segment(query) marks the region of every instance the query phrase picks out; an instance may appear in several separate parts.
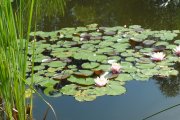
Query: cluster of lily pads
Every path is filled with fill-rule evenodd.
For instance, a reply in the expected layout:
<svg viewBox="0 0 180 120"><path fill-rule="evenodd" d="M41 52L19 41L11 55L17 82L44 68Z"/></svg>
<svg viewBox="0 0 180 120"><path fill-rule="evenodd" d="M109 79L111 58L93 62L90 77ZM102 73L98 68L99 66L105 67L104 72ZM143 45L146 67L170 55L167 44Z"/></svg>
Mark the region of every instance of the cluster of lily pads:
<svg viewBox="0 0 180 120"><path fill-rule="evenodd" d="M162 77L177 76L178 71L174 69L175 63L180 61L179 58L179 51L180 40L178 40L178 34L180 31L176 30L170 31L163 30L159 31L153 31L149 29L144 29L138 25L134 25L127 27L118 26L114 27L100 27L96 24L92 24L84 27L70 28L62 28L61 30L50 32L44 32L40 31L31 33L31 43L29 46L29 53L27 73L27 83L30 83L32 63L34 61L34 85L41 87L46 95L54 97L61 96L62 94L74 96L77 101L91 101L96 99L96 97L106 95L120 95L126 92L126 90L124 86L127 81L133 80L146 81L155 76ZM101 84L104 78L108 80ZM33 52L35 56L34 60L32 58ZM119 72L115 72L116 70L120 68ZM112 64L116 64L114 68ZM33 50L33 45L36 48Z"/></svg>

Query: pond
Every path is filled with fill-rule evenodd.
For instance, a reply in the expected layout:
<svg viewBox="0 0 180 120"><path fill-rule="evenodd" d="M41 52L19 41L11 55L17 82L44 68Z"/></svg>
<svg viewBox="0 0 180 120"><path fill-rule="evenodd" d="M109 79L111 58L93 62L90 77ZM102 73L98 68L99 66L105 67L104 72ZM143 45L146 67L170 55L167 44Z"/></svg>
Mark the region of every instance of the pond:
<svg viewBox="0 0 180 120"><path fill-rule="evenodd" d="M89 1L81 0L68 0L65 7L64 16L61 16L60 8L54 8L52 3L52 7L44 5L47 3L43 2L41 4L42 9L41 11L38 15L37 20L38 25L37 28L38 30L47 31L59 30L60 28L69 27L76 27L90 24L95 23L99 24L101 26L117 26L122 25L120 26L129 25L135 25L137 24L143 26L143 28L149 28L158 30L161 29L166 29L170 30L175 29L179 29L180 27L180 10L179 6L176 6L172 4L171 5L166 7L167 8L162 7L158 7L163 3L157 0L145 0L147 1L141 0L133 0L129 1L123 0L106 0L106 2L103 0L99 0L97 1L93 0Z"/></svg>
<svg viewBox="0 0 180 120"><path fill-rule="evenodd" d="M77 0L72 1L67 1L63 17L60 12L47 8L51 6L45 6L46 2L42 3L43 9L37 18L37 31L52 31L59 30L66 27L75 27L84 26L90 24L96 23L100 26L105 26L109 27L120 26L141 25L143 28L155 30L180 30L180 6L173 4L173 3L166 7L159 7L161 3L150 0L128 0L130 1L122 0L106 0L106 2L103 0L95 0L89 1ZM166 79L158 79L153 78L148 81L130 81L125 84L126 92L125 94L117 96L103 96L99 97L95 100L90 102L79 102L75 100L72 96L64 96L53 98L42 94L45 99L52 105L56 112L58 120L94 120L99 119L110 120L140 120L146 117L169 107L179 103L180 97L179 98L180 86L180 81L179 76ZM43 118L43 116L47 108L47 106L39 97L35 95L34 100L34 118L38 120ZM180 108L176 107L149 119L156 120L176 120L180 118L178 111ZM47 120L51 120L54 119L54 114L50 111L47 116ZM177 63L176 68L179 72L178 64ZM46 9L49 9L48 13Z"/></svg>

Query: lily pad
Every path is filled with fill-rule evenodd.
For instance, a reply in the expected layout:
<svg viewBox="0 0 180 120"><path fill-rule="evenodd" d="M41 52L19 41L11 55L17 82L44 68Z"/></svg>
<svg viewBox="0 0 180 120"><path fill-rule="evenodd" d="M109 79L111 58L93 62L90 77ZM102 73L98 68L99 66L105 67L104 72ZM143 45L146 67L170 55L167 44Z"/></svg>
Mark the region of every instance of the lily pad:
<svg viewBox="0 0 180 120"><path fill-rule="evenodd" d="M126 91L125 87L121 86L121 83L114 81L110 81L110 82L106 89L106 94L109 95L120 95L126 92Z"/></svg>
<svg viewBox="0 0 180 120"><path fill-rule="evenodd" d="M133 80L132 76L129 74L121 74L114 80L123 81L128 81Z"/></svg>
<svg viewBox="0 0 180 120"><path fill-rule="evenodd" d="M65 67L66 63L64 63L61 61L53 61L49 63L48 66L51 67L57 68L60 67L62 68Z"/></svg>
<svg viewBox="0 0 180 120"><path fill-rule="evenodd" d="M95 68L99 66L99 63L93 62L89 63L84 63L82 64L82 68L89 69Z"/></svg>
<svg viewBox="0 0 180 120"><path fill-rule="evenodd" d="M75 99L78 101L82 102L83 101L92 101L96 99L96 96L89 93L89 91L78 91L75 95Z"/></svg>
<svg viewBox="0 0 180 120"><path fill-rule="evenodd" d="M75 84L72 84L64 86L60 91L64 94L67 95L75 95L77 92L76 87L77 89L77 85Z"/></svg>
<svg viewBox="0 0 180 120"><path fill-rule="evenodd" d="M136 67L142 69L148 69L153 68L157 65L153 63L146 64L142 64L138 63L137 62Z"/></svg>
<svg viewBox="0 0 180 120"><path fill-rule="evenodd" d="M71 76L72 73L73 75L73 71L69 70L68 71L64 71L61 73L60 74L56 74L53 78L55 80L61 80L66 79Z"/></svg>
<svg viewBox="0 0 180 120"><path fill-rule="evenodd" d="M91 85L95 84L94 79L92 78L81 78L73 76L71 76L71 77L67 79L69 81L73 83L75 83L83 85Z"/></svg>
<svg viewBox="0 0 180 120"><path fill-rule="evenodd" d="M85 77L93 75L93 71L89 70L79 70L76 72L74 72L75 75L81 77Z"/></svg>
<svg viewBox="0 0 180 120"><path fill-rule="evenodd" d="M57 90L52 87L48 87L44 90L44 94L49 97L58 97L62 96L62 93L58 90Z"/></svg>

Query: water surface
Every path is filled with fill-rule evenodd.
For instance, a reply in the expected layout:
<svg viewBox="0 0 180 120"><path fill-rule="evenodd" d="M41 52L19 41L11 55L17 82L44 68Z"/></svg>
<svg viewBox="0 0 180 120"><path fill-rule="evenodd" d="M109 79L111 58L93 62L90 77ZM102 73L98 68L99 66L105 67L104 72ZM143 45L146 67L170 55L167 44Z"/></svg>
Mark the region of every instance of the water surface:
<svg viewBox="0 0 180 120"><path fill-rule="evenodd" d="M62 16L60 12L54 10L59 8L53 8L49 9L50 6L46 5L43 6L41 11L37 18L37 30L47 31L51 31L60 29L64 27L73 27L82 26L93 23L97 23L101 26L110 26L129 25L138 24L145 28L149 28L155 30L166 29L170 30L175 29L180 29L180 7L176 6L172 4L165 8L159 7L160 3L156 2L152 0L90 0L70 0L72 1L67 1L64 16ZM140 120L154 113L178 103L180 103L179 88L180 79L178 78L176 79L170 79L169 81L157 80L151 80L147 82L132 81L127 83L126 86L127 90L126 94L119 96L110 96L98 97L95 101L89 102L79 102L75 101L73 97L68 96L64 96L57 98L50 98L43 95L53 106L57 114L58 120L124 120ZM176 108L169 110L150 119L151 120L176 120L180 119L179 111L180 107L176 107ZM43 101L39 97L35 96L34 107L34 118L37 120L41 120L45 111L47 107ZM52 112L48 112L47 120L53 120L54 118ZM48 9L48 11L44 12L44 9Z"/></svg>
<svg viewBox="0 0 180 120"><path fill-rule="evenodd" d="M154 80L150 80L149 82L142 82L132 81L126 84L127 91L126 94L119 96L108 96L98 97L95 101L89 102L78 102L73 99L73 97L65 96L57 98L49 98L44 96L52 105L54 108L58 117L58 120L98 120L96 119L105 120L141 120L146 117L154 113L171 106L175 104L179 103L180 97L179 95L175 97L167 97L162 94L158 87L158 86ZM180 107L175 108L160 114L150 119L151 120L176 120L180 119L179 113ZM47 105L41 100L37 97L36 98L38 99L35 99L34 104L35 104L34 109L35 109L34 113L34 117L38 120L42 119L42 116L47 108ZM53 115L50 111L47 117L47 120L53 120Z"/></svg>
<svg viewBox="0 0 180 120"><path fill-rule="evenodd" d="M160 29L180 29L180 8L177 4L176 7L173 3L166 7L159 7L161 3L159 0L156 0L159 2L154 2L155 0L105 0L107 1L101 0L67 0L65 9L64 16L62 16L59 8L56 8L51 5L52 6L45 6L45 2L43 7L43 4L41 9L42 9L39 13L37 18L38 24L38 30L48 31L57 30L64 27L70 27L81 26L93 23L97 23L101 26L110 26L127 25L131 25L138 24L143 26L143 28Z"/></svg>

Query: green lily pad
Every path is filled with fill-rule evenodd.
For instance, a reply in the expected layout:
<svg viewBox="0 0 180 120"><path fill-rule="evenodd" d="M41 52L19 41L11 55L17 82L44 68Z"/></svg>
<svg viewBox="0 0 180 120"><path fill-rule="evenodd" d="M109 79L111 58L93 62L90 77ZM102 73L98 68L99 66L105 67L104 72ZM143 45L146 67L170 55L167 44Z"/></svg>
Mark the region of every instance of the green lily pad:
<svg viewBox="0 0 180 120"><path fill-rule="evenodd" d="M89 70L79 70L76 72L74 72L74 74L81 77L85 77L93 75L93 71Z"/></svg>
<svg viewBox="0 0 180 120"><path fill-rule="evenodd" d="M35 70L39 71L45 69L45 66L34 66L34 70L37 71Z"/></svg>
<svg viewBox="0 0 180 120"><path fill-rule="evenodd" d="M137 62L136 67L142 69L148 69L153 68L157 65L153 63L146 64L142 64L138 63Z"/></svg>
<svg viewBox="0 0 180 120"><path fill-rule="evenodd" d="M99 70L108 71L110 69L110 65L104 65L106 64L102 65L104 64L100 65L99 66L99 67L92 69L95 70Z"/></svg>
<svg viewBox="0 0 180 120"><path fill-rule="evenodd" d="M131 74L131 75L133 78L134 79L138 81L148 81L149 79L150 78L145 75L142 75L140 72L137 76L137 72L136 74L134 73Z"/></svg>
<svg viewBox="0 0 180 120"><path fill-rule="evenodd" d="M62 96L62 92L61 94L60 91L55 89L51 87L47 87L44 91L44 94L49 97L58 97Z"/></svg>
<svg viewBox="0 0 180 120"><path fill-rule="evenodd" d="M77 66L75 65L69 65L68 68L73 69L77 68Z"/></svg>
<svg viewBox="0 0 180 120"><path fill-rule="evenodd" d="M38 82L38 86L39 85L43 87L52 87L57 83L59 82L52 79L50 79L46 77L47 78L42 79L44 80L40 82Z"/></svg>
<svg viewBox="0 0 180 120"><path fill-rule="evenodd" d="M98 46L103 47L112 46L114 46L112 45L116 43L109 41L104 41L98 44L100 45Z"/></svg>
<svg viewBox="0 0 180 120"><path fill-rule="evenodd" d="M121 83L114 81L110 81L110 82L106 89L106 94L109 95L120 95L126 92L126 91L125 87L121 86Z"/></svg>
<svg viewBox="0 0 180 120"><path fill-rule="evenodd" d="M105 47L105 48L98 49L96 53L99 54L107 53L112 52L114 52L114 49L109 47Z"/></svg>
<svg viewBox="0 0 180 120"><path fill-rule="evenodd" d="M34 77L33 82L35 84L37 84L43 81L45 78L41 76L35 75L34 75L33 79ZM31 83L31 78L29 77L26 81L26 82L29 86Z"/></svg>
<svg viewBox="0 0 180 120"><path fill-rule="evenodd" d="M179 71L175 70L170 70L169 73L169 75L176 76L179 74Z"/></svg>
<svg viewBox="0 0 180 120"><path fill-rule="evenodd" d="M64 94L67 95L75 95L77 92L76 87L77 89L77 85L75 84L72 84L64 86L60 91Z"/></svg>
<svg viewBox="0 0 180 120"><path fill-rule="evenodd" d="M71 76L71 77L67 79L69 81L73 83L75 83L83 85L91 85L95 84L94 79L92 78L81 78L73 76Z"/></svg>
<svg viewBox="0 0 180 120"><path fill-rule="evenodd" d="M61 80L66 79L71 76L72 73L73 75L73 71L69 70L67 70L60 73L61 74L57 74L52 78L55 80Z"/></svg>
<svg viewBox="0 0 180 120"><path fill-rule="evenodd" d="M56 70L56 68L48 68L47 71L51 73L54 73Z"/></svg>
<svg viewBox="0 0 180 120"><path fill-rule="evenodd" d="M95 24L86 25L86 26L88 29L93 28L97 28L98 26L98 24L94 23Z"/></svg>
<svg viewBox="0 0 180 120"><path fill-rule="evenodd" d="M180 45L180 40L175 40L174 43Z"/></svg>
<svg viewBox="0 0 180 120"><path fill-rule="evenodd" d="M133 80L132 76L129 74L121 74L114 80L123 81L128 81Z"/></svg>
<svg viewBox="0 0 180 120"><path fill-rule="evenodd" d="M90 63L84 63L82 64L82 68L86 69L90 69L95 68L99 66L99 63L92 62Z"/></svg>
<svg viewBox="0 0 180 120"><path fill-rule="evenodd" d="M83 101L92 101L96 99L96 95L93 95L88 92L90 91L81 91L83 92L79 91L75 94L75 99L78 101L82 102Z"/></svg>
<svg viewBox="0 0 180 120"><path fill-rule="evenodd" d="M53 61L49 63L48 66L51 67L58 68L59 67L64 68L66 64L67 63L63 63L62 61Z"/></svg>
<svg viewBox="0 0 180 120"><path fill-rule="evenodd" d="M91 55L87 57L89 61L93 61L102 62L103 60L107 60L107 56L103 55L100 55L94 54L92 55Z"/></svg>
<svg viewBox="0 0 180 120"><path fill-rule="evenodd" d="M170 44L167 42L162 41L158 42L154 45L158 46L163 45L168 46Z"/></svg>
<svg viewBox="0 0 180 120"><path fill-rule="evenodd" d="M131 62L136 61L136 58L132 57L126 57L125 60Z"/></svg>
<svg viewBox="0 0 180 120"><path fill-rule="evenodd" d="M30 98L31 97L34 92L35 94L35 91L30 89L26 89L25 92L25 98Z"/></svg>
<svg viewBox="0 0 180 120"><path fill-rule="evenodd" d="M153 77L153 76L158 74L160 72L158 70L154 68L155 69L143 69L139 71L147 77Z"/></svg>
<svg viewBox="0 0 180 120"><path fill-rule="evenodd" d="M74 54L71 52L59 52L61 53L57 52L55 53L52 54L52 55L58 58L65 58L70 57Z"/></svg>
<svg viewBox="0 0 180 120"><path fill-rule="evenodd" d="M137 71L137 68L133 66L129 66L129 68L127 65L126 67L122 67L122 72L131 73L133 73Z"/></svg>
<svg viewBox="0 0 180 120"><path fill-rule="evenodd" d="M121 62L120 64L124 70L124 68L128 68L132 66L133 66L131 62Z"/></svg>

